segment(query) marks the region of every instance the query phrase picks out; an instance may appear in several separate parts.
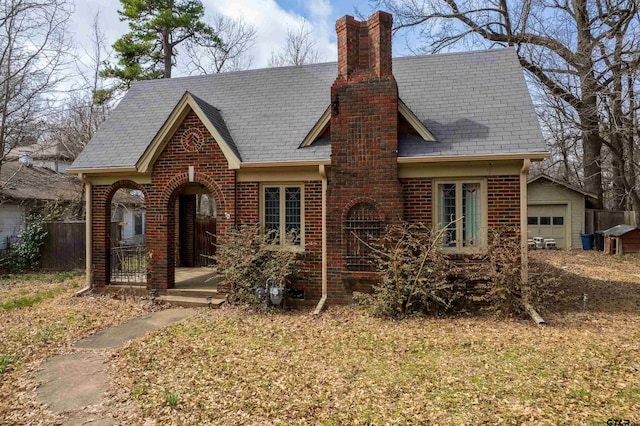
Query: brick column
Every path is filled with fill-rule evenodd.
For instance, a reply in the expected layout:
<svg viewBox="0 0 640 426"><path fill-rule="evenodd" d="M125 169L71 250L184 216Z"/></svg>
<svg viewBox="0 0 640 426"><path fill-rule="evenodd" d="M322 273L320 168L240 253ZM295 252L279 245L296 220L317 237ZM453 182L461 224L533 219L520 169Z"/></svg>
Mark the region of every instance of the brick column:
<svg viewBox="0 0 640 426"><path fill-rule="evenodd" d="M94 271L93 275L94 285L97 287L103 287L110 283L110 233L110 217L111 211L110 200L107 200L108 186L101 185L97 186L92 186L92 208L93 212L92 221L92 259Z"/></svg>

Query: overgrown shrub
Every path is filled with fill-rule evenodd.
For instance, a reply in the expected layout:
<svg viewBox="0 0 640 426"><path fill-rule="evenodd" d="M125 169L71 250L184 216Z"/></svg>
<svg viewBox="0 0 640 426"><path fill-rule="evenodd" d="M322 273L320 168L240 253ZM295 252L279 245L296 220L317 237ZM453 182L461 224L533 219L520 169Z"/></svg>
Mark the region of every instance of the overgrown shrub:
<svg viewBox="0 0 640 426"><path fill-rule="evenodd" d="M43 223L43 217L39 214L28 214L25 223L25 228L18 242L7 252L0 257L0 268L14 272L36 269L39 265L40 257L40 248L44 243L47 233L44 228Z"/></svg>
<svg viewBox="0 0 640 426"><path fill-rule="evenodd" d="M524 304L528 303L534 306L538 306L555 295L557 281L550 274L542 273L529 277L526 283L522 281L521 268L520 228L490 229L486 254L479 257L477 267L467 272L467 277L486 280L486 284L482 291L471 298L472 302L478 304L483 310L506 316L515 315L523 315L525 311Z"/></svg>
<svg viewBox="0 0 640 426"><path fill-rule="evenodd" d="M373 286L373 294L356 294L358 302L368 306L373 315L398 318L413 314L448 310L459 295L454 289L451 278L455 275L456 267L441 253L443 231L435 231L421 223L403 223L387 227L379 243L372 246L377 270L380 274L380 283Z"/></svg>
<svg viewBox="0 0 640 426"><path fill-rule="evenodd" d="M256 225L245 225L222 236L217 247L217 270L224 283L228 286L230 302L259 303L254 291L259 287L264 287L267 280L286 289L290 279L297 273L300 265L299 253L285 246L281 246L271 234L261 232L260 227ZM287 239L289 244L294 241L294 235L289 235Z"/></svg>

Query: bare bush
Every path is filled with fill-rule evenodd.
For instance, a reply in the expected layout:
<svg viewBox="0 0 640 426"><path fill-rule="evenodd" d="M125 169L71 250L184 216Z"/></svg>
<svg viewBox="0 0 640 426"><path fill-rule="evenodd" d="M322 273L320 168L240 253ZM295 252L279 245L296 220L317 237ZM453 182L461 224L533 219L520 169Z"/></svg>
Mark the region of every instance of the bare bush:
<svg viewBox="0 0 640 426"><path fill-rule="evenodd" d="M221 242L217 245L217 271L229 291L229 302L258 303L259 301L255 294L257 287L264 287L267 280L274 284L278 284L286 289L290 280L299 269L300 261L298 252L287 246L295 240L293 235L287 235L287 241L282 244L269 233L263 233L258 225L246 225L233 230L220 238Z"/></svg>
<svg viewBox="0 0 640 426"><path fill-rule="evenodd" d="M557 280L543 271L524 282L521 275L521 263L520 232L519 228L491 229L486 253L479 257L480 263L467 271L467 279L487 281L479 293L470 297L471 302L480 305L481 309L503 316L520 315L525 315L524 303L539 306L557 296Z"/></svg>
<svg viewBox="0 0 640 426"><path fill-rule="evenodd" d="M452 278L455 274L456 268L441 251L443 230L433 230L421 223L401 223L403 224L389 226L378 244L373 247L377 270L380 274L380 284L373 286L373 294L357 294L356 297L359 302L369 307L372 315L398 318L413 314L448 310L459 296L452 283Z"/></svg>

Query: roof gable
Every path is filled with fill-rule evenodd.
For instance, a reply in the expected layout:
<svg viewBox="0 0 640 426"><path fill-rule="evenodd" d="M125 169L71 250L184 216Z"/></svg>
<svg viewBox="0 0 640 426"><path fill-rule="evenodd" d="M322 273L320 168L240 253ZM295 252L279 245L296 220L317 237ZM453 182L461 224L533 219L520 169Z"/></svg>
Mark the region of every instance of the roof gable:
<svg viewBox="0 0 640 426"><path fill-rule="evenodd" d="M149 173L157 159L170 139L189 112L193 111L198 117L218 144L224 155L228 163L229 169L238 169L240 165L240 159L239 154L219 110L197 97L186 91L167 118L165 122L151 142L146 150L136 165L137 170L142 173Z"/></svg>
<svg viewBox="0 0 640 426"><path fill-rule="evenodd" d="M527 184L533 183L543 179L555 184L562 186L570 190L590 198L597 199L596 195L583 190L582 189L570 184L556 179L548 175L542 173L533 177L528 180Z"/></svg>
<svg viewBox="0 0 640 426"><path fill-rule="evenodd" d="M411 110L401 99L398 99L398 112L424 141L433 142L437 142L436 138L431 133L426 127ZM311 145L318 141L329 127L331 116L330 107L328 107L310 131L299 146L300 149Z"/></svg>

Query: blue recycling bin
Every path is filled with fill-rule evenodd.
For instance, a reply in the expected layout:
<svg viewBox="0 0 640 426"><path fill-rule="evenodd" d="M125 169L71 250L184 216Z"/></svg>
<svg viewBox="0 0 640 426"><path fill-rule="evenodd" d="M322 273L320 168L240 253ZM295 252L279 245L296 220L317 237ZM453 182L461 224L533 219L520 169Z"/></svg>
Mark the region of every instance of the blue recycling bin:
<svg viewBox="0 0 640 426"><path fill-rule="evenodd" d="M594 234L590 233L591 234L581 234L581 236L582 246L583 250L593 250L594 244Z"/></svg>

